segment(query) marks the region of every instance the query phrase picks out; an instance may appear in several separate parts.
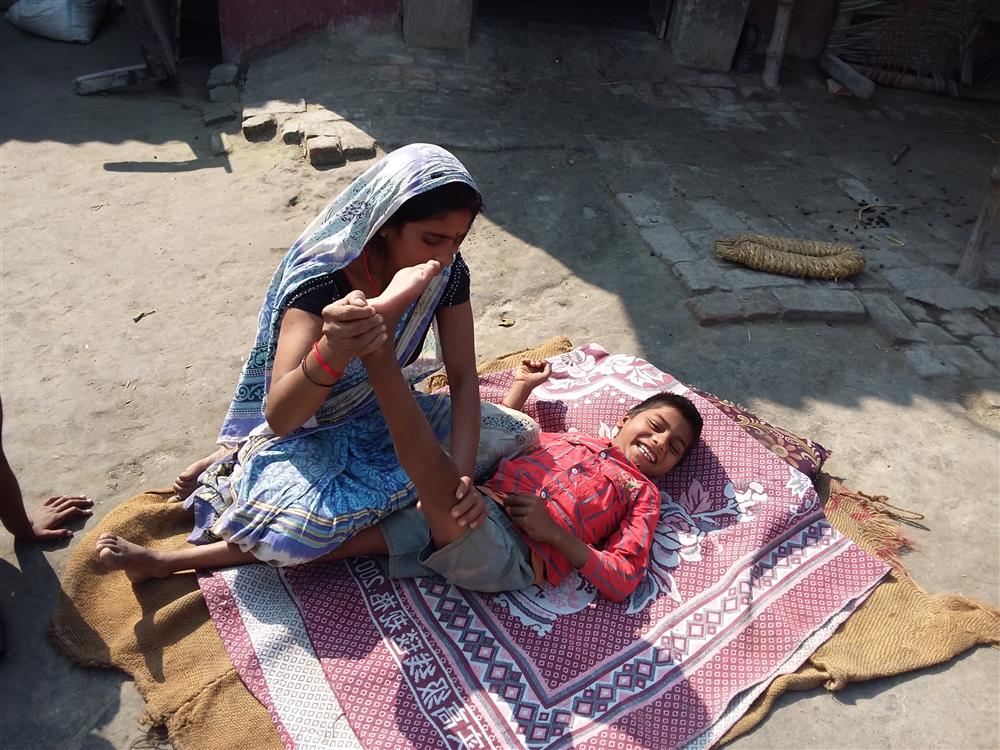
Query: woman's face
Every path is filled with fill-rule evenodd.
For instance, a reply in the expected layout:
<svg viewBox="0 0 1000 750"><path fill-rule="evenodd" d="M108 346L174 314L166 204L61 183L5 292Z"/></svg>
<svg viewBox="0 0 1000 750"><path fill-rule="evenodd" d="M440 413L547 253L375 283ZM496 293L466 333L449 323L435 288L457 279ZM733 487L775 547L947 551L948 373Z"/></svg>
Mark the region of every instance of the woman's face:
<svg viewBox="0 0 1000 750"><path fill-rule="evenodd" d="M447 212L428 219L405 224L400 227L388 227L385 236L390 258L400 268L412 266L431 260L438 260L443 267L451 264L455 255L470 229L473 217L469 210L462 209Z"/></svg>

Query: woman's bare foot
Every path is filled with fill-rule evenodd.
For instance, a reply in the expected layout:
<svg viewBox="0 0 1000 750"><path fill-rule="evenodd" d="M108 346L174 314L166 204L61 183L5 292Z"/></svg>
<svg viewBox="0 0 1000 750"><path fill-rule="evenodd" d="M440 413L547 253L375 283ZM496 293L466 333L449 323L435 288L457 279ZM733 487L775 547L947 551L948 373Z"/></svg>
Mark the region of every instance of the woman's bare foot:
<svg viewBox="0 0 1000 750"><path fill-rule="evenodd" d="M178 475L173 486L177 500L184 500L199 487L198 479L203 472L216 461L229 453L230 449L225 446L220 446L215 452L193 463Z"/></svg>
<svg viewBox="0 0 1000 750"><path fill-rule="evenodd" d="M387 320L398 320L403 314L407 308L429 285L434 277L440 273L442 266L437 260L430 260L415 266L403 268L396 273L382 293L368 300L369 304Z"/></svg>
<svg viewBox="0 0 1000 750"><path fill-rule="evenodd" d="M165 566L160 554L156 551L130 542L114 534L103 533L96 544L99 560L108 570L122 570L133 584L153 578L165 577L173 573Z"/></svg>

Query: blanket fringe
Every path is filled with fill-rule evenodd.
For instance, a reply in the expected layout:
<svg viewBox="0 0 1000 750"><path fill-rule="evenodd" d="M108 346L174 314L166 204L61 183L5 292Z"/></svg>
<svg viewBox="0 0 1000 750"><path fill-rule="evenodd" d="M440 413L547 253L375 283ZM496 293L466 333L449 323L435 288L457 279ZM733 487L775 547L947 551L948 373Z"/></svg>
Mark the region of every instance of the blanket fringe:
<svg viewBox="0 0 1000 750"><path fill-rule="evenodd" d="M838 482L832 482L830 496L824 507L827 517L834 526L850 537L863 549L889 565L897 575L910 579L910 574L900 557L903 552L914 548L915 544L911 538L903 534L897 522L921 526L920 522L925 518L924 514L893 505L885 495L872 495L848 489Z"/></svg>

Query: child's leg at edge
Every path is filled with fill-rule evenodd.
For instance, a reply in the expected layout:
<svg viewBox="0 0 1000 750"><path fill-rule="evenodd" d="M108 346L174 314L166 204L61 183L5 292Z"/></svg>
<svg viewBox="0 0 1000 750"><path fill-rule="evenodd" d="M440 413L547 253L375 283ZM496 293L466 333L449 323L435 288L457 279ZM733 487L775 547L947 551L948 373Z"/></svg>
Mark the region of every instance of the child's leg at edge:
<svg viewBox="0 0 1000 750"><path fill-rule="evenodd" d="M424 414L413 397L398 364L391 341L362 360L368 372L369 380L378 399L401 465L415 485L420 501L420 508L426 519L435 545L440 548L458 539L468 529L459 525L449 512L456 502L455 490L461 478L453 460L440 445Z"/></svg>

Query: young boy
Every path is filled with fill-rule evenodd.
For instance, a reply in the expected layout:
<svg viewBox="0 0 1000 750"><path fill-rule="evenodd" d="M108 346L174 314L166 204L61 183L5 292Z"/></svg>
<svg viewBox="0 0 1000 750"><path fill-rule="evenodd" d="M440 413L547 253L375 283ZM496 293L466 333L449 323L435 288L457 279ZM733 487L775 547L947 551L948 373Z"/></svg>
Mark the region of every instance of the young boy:
<svg viewBox="0 0 1000 750"><path fill-rule="evenodd" d="M659 514L659 491L649 478L668 473L699 439L703 420L691 401L674 394L658 394L633 407L620 419L618 432L611 441L573 433L541 433L538 447L512 459L503 459L494 477L478 488L489 507L487 519L472 530L459 525L450 513L459 476L455 464L439 444L408 388L389 345L363 359L402 466L414 483L420 501L417 507L397 512L379 524L388 554L388 573L401 578L436 572L458 586L484 592L521 589L544 580L556 585L574 568L608 598L622 602L636 588L645 571ZM504 405L520 409L533 388L548 378L548 370L535 361L523 364Z"/></svg>
<svg viewBox="0 0 1000 750"><path fill-rule="evenodd" d="M660 507L659 491L649 478L665 474L683 458L700 436L702 420L694 405L682 396L662 392L634 406L621 419L618 432L611 441L576 433L540 433L538 445L514 458L502 460L495 476L478 488L489 507L486 520L475 529L458 531L437 517L444 535L436 537L431 501L411 473L422 499L419 506L401 510L379 523L388 551L386 566L393 577L413 577L437 573L461 587L484 592L522 589L545 580L555 586L574 569L612 601L623 601L638 585L646 568ZM548 365L524 361L503 404L519 410L532 390L548 378ZM392 432L393 419L386 410L386 418ZM410 471L401 454L401 466Z"/></svg>

